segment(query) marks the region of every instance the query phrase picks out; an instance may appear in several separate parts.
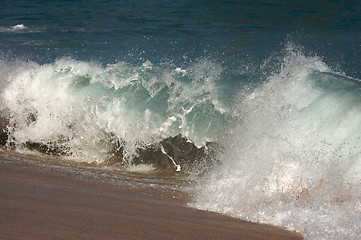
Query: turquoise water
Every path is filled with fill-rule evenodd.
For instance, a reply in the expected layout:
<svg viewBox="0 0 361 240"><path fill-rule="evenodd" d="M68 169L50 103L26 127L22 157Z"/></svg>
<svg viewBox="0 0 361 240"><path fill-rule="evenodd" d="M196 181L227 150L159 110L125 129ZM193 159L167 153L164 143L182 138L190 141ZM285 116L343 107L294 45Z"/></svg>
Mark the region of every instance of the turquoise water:
<svg viewBox="0 0 361 240"><path fill-rule="evenodd" d="M360 84L361 28L361 4L356 1L273 1L269 2L143 1L2 1L0 12L0 69L2 142L9 148L20 151L27 149L84 162L94 162L119 166L126 168L135 165L147 165L151 171L184 171L194 183L190 191L194 196L190 206L223 213L251 221L268 223L301 232L306 239L357 239L360 234L361 204L360 179L361 175L360 139L361 107Z"/></svg>

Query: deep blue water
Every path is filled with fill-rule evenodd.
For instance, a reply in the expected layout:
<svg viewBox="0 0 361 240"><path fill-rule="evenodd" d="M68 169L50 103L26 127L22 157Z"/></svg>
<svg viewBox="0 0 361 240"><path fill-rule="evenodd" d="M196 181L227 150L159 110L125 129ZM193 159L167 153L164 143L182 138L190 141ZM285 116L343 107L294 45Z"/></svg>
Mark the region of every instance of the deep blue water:
<svg viewBox="0 0 361 240"><path fill-rule="evenodd" d="M150 171L184 171L192 184L188 188L193 198L189 206L219 212L251 221L276 225L301 232L305 239L359 239L361 214L361 1L87 1L1 1L0 16L0 128L0 141L8 147L17 150L34 150L79 161L116 164L127 170L135 165L143 166Z"/></svg>
<svg viewBox="0 0 361 240"><path fill-rule="evenodd" d="M337 67L355 77L360 74L361 36L361 6L360 1L206 1L35 1L3 1L0 13L1 40L0 45L2 55L33 60L39 62L47 62L65 56L83 60L93 60L106 63L122 60L136 61L143 58L152 61L171 61L184 62L183 56L193 59L201 57L208 57L236 66L245 62L258 64L266 59L270 54L283 48L285 42L291 41L304 47L306 52L311 52L324 58L328 65ZM23 24L29 29L22 31L10 32L5 30L19 24Z"/></svg>

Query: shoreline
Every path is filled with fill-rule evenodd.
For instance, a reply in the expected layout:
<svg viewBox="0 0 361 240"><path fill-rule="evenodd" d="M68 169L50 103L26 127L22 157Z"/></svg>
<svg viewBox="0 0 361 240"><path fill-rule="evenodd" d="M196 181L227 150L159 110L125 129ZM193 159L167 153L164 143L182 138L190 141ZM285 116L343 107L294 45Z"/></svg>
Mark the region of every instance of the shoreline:
<svg viewBox="0 0 361 240"><path fill-rule="evenodd" d="M104 183L94 183L73 179L61 174L52 175L41 171L41 169L31 170L18 164L12 164L7 160L7 164L1 164L4 159L0 159L0 238L5 239L155 239L291 239L303 239L299 233L286 231L276 227L248 222L215 213L193 209L186 206L186 200L181 197L176 197L172 194L159 191L144 191L137 189L116 186Z"/></svg>

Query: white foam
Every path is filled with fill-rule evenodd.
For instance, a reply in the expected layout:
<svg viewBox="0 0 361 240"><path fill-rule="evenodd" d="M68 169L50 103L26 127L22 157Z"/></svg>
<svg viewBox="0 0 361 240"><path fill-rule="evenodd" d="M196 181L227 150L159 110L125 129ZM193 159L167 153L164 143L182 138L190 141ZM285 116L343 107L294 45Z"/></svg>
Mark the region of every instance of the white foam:
<svg viewBox="0 0 361 240"><path fill-rule="evenodd" d="M25 24L19 24L12 27L13 30L24 30L29 28L23 25Z"/></svg>
<svg viewBox="0 0 361 240"><path fill-rule="evenodd" d="M152 165L143 164L135 165L131 164L126 167L126 170L133 172L150 172L155 170L156 168Z"/></svg>
<svg viewBox="0 0 361 240"><path fill-rule="evenodd" d="M200 181L195 191L195 201L190 205L198 208L219 212L251 221L277 225L287 229L301 232L305 239L358 239L361 232L360 222L361 218L361 174L359 166L361 160L359 150L361 135L361 97L358 91L347 90L349 86L342 84L343 77L335 75L318 57L307 57L295 50L290 48L279 71L251 93L242 95L235 111L239 118L232 130L233 134L226 144L225 153L219 157L221 164L213 169L205 179ZM330 78L337 78L333 88Z"/></svg>
<svg viewBox="0 0 361 240"><path fill-rule="evenodd" d="M3 103L2 108L8 109L10 113L10 141L18 146L31 142L60 147L74 157L79 157L80 161L99 162L104 161L117 146L116 141L123 143L126 156L132 156L136 154L137 148L160 141L165 138L181 134L191 139L199 146L203 144L205 139L213 139L217 137L217 131L212 129L206 130L199 127L206 121L214 121L212 114L217 113L216 117L223 117L212 104L218 96L214 93L216 88L214 83L218 74L212 62L204 62L194 65L190 74L186 75L188 71L183 72L181 77L176 66L169 64L155 65L148 61L138 66L123 62L102 66L93 62L76 61L68 58L63 58L51 63L40 65L33 62L4 63L0 69L2 73L3 92L1 96ZM198 117L192 112L193 107L208 108L208 119ZM214 73L207 73L210 68Z"/></svg>

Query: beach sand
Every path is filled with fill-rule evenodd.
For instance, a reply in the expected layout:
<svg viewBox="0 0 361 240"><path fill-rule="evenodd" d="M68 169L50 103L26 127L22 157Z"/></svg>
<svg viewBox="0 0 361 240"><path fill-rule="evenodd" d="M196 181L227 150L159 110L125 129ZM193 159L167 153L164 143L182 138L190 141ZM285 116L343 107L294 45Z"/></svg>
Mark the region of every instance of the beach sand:
<svg viewBox="0 0 361 240"><path fill-rule="evenodd" d="M104 183L94 183L74 179L60 173L52 175L39 169L35 170L18 163L13 165L8 160L6 164L1 164L2 159L0 159L0 239L123 239L280 239L302 239L301 234L285 231L276 227L246 222L219 214L210 212L197 210L187 207L185 198L161 192L127 188Z"/></svg>

